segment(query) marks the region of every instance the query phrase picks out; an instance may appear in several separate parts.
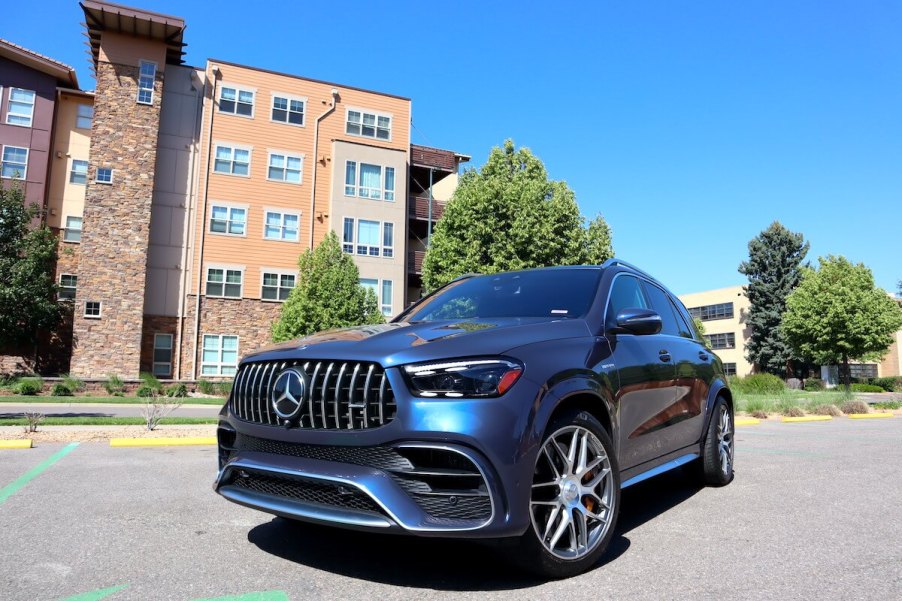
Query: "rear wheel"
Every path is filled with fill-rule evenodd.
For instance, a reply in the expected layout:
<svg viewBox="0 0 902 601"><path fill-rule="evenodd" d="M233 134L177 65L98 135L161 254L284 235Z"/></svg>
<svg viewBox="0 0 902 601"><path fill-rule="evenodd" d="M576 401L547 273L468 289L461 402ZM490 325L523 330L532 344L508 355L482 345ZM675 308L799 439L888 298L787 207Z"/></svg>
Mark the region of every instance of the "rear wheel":
<svg viewBox="0 0 902 601"><path fill-rule="evenodd" d="M705 484L716 486L722 486L727 484L733 479L734 437L735 430L732 409L721 396L715 403L706 436L701 466L702 478Z"/></svg>
<svg viewBox="0 0 902 601"><path fill-rule="evenodd" d="M527 569L552 578L560 578L575 575L594 565L606 549L613 535L620 504L619 469L610 437L598 421L588 412L571 412L554 419L548 427L537 458L531 491L530 506L531 527L523 535L520 548L521 558Z"/></svg>

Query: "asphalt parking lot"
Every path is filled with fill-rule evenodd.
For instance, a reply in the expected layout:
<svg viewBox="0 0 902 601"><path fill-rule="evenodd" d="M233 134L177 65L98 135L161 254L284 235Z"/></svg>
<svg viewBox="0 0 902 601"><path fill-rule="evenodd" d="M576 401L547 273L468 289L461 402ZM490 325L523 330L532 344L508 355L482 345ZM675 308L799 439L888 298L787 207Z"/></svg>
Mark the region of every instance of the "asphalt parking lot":
<svg viewBox="0 0 902 601"><path fill-rule="evenodd" d="M766 422L737 431L736 481L722 489L702 489L689 485L679 470L626 490L618 530L603 563L585 575L565 581L540 582L507 566L498 555L517 552L515 547L500 549L458 541L425 540L359 533L298 524L230 504L210 490L216 464L214 447L112 448L100 443L52 444L29 450L0 451L0 600L194 600L273 601L319 599L722 599L902 599L902 475L902 419L787 424Z"/></svg>

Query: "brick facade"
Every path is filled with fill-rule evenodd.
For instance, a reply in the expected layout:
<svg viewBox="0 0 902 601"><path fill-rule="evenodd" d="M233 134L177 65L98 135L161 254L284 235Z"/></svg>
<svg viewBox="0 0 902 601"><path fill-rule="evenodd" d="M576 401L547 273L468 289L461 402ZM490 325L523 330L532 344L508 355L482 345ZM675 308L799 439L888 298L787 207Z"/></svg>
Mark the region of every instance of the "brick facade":
<svg viewBox="0 0 902 601"><path fill-rule="evenodd" d="M157 69L152 105L137 104L138 67L99 61L97 65L97 86L90 152L89 179L85 203L77 300L74 321L74 345L71 366L72 374L83 376L114 373L127 378L137 377L140 370L143 309L152 196L162 95L163 70ZM102 302L102 314L99 319L83 317L87 301ZM113 169L113 184L94 183L98 166Z"/></svg>

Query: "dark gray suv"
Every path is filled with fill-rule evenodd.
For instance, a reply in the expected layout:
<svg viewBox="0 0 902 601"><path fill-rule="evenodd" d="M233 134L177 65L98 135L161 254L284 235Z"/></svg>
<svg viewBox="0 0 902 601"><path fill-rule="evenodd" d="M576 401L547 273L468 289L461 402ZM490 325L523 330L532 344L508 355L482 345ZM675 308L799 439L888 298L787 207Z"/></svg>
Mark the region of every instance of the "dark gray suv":
<svg viewBox="0 0 902 601"><path fill-rule="evenodd" d="M622 261L611 260L600 266L557 267L459 278L424 299L387 324L325 332L258 352L243 358L218 427L219 469L214 488L230 501L284 517L351 528L429 536L493 539L519 536L518 558L536 573L561 578L589 568L602 555L614 532L623 488L689 463L707 484L724 485L733 479L733 404L720 359L706 348L685 307L654 278Z"/></svg>

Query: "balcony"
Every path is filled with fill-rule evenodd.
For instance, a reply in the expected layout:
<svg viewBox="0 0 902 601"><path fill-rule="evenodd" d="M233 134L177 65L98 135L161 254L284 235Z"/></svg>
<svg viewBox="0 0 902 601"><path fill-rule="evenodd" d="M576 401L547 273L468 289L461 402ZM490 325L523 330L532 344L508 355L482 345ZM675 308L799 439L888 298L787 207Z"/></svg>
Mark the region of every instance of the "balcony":
<svg viewBox="0 0 902 601"><path fill-rule="evenodd" d="M429 201L428 197L416 196L410 196L408 200L408 214L410 219L428 220L429 214ZM432 220L436 221L441 218L446 202L432 199Z"/></svg>
<svg viewBox="0 0 902 601"><path fill-rule="evenodd" d="M424 251L408 251L408 272L412 274L420 275L422 272L423 263L426 252Z"/></svg>

